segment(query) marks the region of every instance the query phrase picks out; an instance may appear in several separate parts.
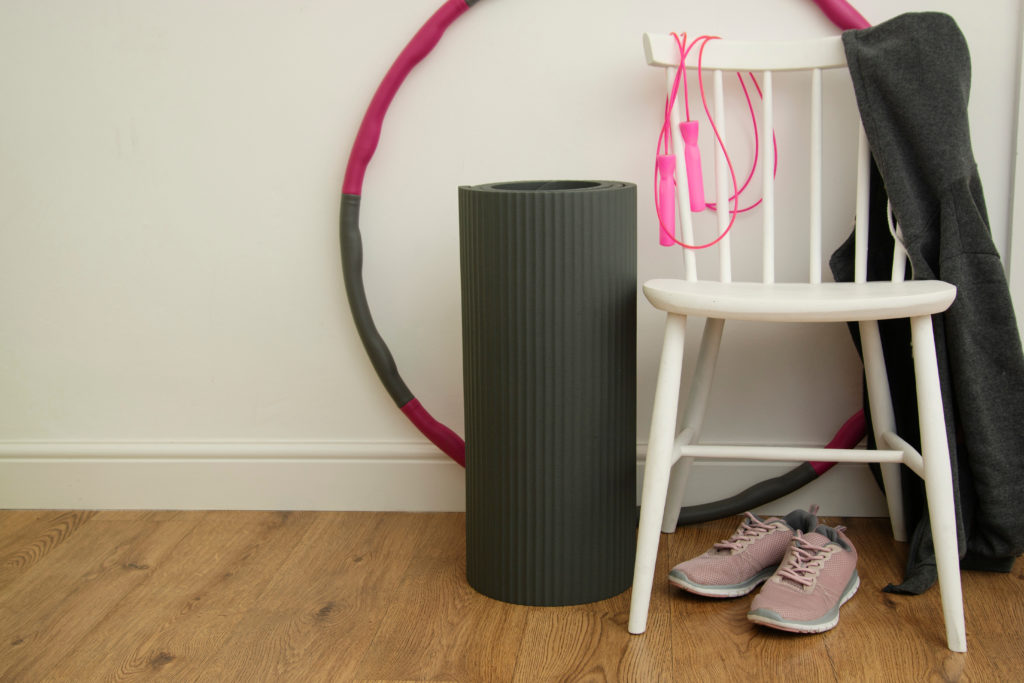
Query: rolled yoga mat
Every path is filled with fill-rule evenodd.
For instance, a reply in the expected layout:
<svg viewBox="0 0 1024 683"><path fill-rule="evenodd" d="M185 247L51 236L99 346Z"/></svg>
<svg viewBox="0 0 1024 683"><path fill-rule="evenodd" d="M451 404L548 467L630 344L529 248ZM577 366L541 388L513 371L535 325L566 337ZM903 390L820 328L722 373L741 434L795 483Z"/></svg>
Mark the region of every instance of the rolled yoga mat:
<svg viewBox="0 0 1024 683"><path fill-rule="evenodd" d="M569 605L601 600L621 593L631 584L636 534L636 186L630 183L587 181L531 181L459 187L466 442L467 580L474 589L500 601L532 605Z"/></svg>

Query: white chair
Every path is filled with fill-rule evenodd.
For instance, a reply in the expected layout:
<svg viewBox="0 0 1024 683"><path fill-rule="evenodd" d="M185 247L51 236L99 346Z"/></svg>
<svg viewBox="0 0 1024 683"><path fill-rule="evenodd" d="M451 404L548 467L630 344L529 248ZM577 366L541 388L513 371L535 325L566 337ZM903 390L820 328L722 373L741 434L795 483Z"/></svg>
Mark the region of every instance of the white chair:
<svg viewBox="0 0 1024 683"><path fill-rule="evenodd" d="M706 82L711 82L716 120L723 121L722 71L760 73L763 96L760 115L761 169L773 168L773 71L807 71L810 85L809 186L810 220L803 219L811 273L806 282L775 282L775 210L773 173L762 173L762 282L732 282L730 242L742 239L737 228L713 247L719 251L718 280L698 280L694 254L687 250L685 279L658 279L645 282L643 290L650 303L667 314L655 395L642 495L637 549L628 631L641 634L646 628L660 532L673 533L682 504L688 471L694 458L880 463L895 537L905 541L899 480L901 463L923 478L928 501L948 648L965 652L966 641L950 467L931 317L946 310L955 298L955 286L939 281L903 281L905 254L897 242L892 281L867 281L867 217L870 156L866 138L861 128L857 167L855 234L858 240L855 283L822 282L822 70L847 68L841 37L795 42L737 42L716 39L708 43L702 59ZM878 450L702 445L699 439L725 320L812 323L859 323L868 393ZM922 445L920 454L896 434L877 320L909 317L912 333ZM677 101L671 109L672 144L677 161L676 203L684 242L694 244ZM677 422L686 320L689 315L707 318L680 426ZM670 92L679 62L679 49L672 35L645 34L644 43L648 64L665 68ZM716 143L716 197L731 196L723 156ZM729 216L725 201L718 201L718 231L728 226ZM696 66L696 49L687 60L687 69ZM798 176L780 168L780 178Z"/></svg>

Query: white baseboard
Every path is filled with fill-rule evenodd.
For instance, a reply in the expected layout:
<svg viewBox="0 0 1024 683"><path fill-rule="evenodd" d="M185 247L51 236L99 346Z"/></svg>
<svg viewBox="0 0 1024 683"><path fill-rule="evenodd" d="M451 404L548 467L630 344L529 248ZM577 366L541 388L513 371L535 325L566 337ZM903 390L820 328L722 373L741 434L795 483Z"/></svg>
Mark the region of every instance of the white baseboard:
<svg viewBox="0 0 1024 683"><path fill-rule="evenodd" d="M464 471L427 444L339 442L12 442L0 442L0 509L196 509L464 511ZM817 501L823 515L886 516L884 499L864 465L840 464L808 486L759 510L776 515ZM779 475L793 466L785 463L732 461L714 463L698 462L692 467L686 504L698 504L730 496L759 481ZM643 477L643 447L638 449L638 486Z"/></svg>
<svg viewBox="0 0 1024 683"><path fill-rule="evenodd" d="M464 509L464 471L428 444L329 442L171 442L125 443L120 442L58 443L0 442L0 508L160 509L387 510L443 511Z"/></svg>

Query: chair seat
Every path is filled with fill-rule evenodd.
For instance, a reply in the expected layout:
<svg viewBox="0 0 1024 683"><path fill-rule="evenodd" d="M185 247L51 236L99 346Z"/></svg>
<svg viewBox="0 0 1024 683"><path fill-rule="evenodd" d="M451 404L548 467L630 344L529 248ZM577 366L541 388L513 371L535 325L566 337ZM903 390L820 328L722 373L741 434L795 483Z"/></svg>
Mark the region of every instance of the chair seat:
<svg viewBox="0 0 1024 683"><path fill-rule="evenodd" d="M779 283L696 281L673 279L654 279L645 283L643 289L648 300L658 309L672 313L713 318L785 322L841 322L901 318L940 313L950 306L956 296L956 287L943 281L925 280L901 282L875 281L864 283Z"/></svg>

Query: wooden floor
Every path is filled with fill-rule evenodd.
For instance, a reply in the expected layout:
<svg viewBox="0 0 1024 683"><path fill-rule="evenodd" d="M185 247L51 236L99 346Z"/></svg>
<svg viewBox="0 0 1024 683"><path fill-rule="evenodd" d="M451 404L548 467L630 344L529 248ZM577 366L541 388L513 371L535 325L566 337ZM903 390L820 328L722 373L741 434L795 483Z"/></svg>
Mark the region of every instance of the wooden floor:
<svg viewBox="0 0 1024 683"><path fill-rule="evenodd" d="M964 573L969 653L947 652L936 589L916 598L884 594L879 588L899 576L905 550L891 540L885 519L842 519L860 552L861 590L842 610L838 628L818 636L797 636L755 628L744 619L748 598L720 601L687 596L657 580L648 633L634 637L625 632L629 592L602 602L575 607L543 608L509 605L476 594L465 582L464 514L294 512L168 512L0 511L0 681L202 680L207 681L524 681L623 680L841 681L1024 680L1024 562L1019 561L1011 574ZM732 532L736 518L684 529L663 539L658 574Z"/></svg>

